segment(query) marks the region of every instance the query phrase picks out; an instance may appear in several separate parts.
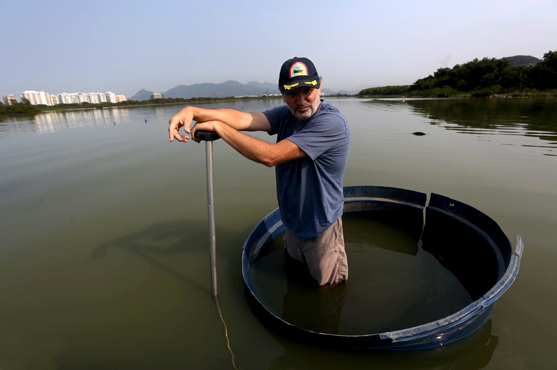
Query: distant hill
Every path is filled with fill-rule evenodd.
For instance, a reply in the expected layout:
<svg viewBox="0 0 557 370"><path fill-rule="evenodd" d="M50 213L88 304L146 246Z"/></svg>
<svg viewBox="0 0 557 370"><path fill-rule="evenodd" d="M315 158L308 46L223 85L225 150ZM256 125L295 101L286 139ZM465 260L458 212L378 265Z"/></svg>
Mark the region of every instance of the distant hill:
<svg viewBox="0 0 557 370"><path fill-rule="evenodd" d="M542 61L542 60L532 56L520 55L516 56L501 58L509 61L511 65L516 66L534 66L538 63Z"/></svg>
<svg viewBox="0 0 557 370"><path fill-rule="evenodd" d="M278 85L269 83L261 83L253 81L246 84L231 80L218 84L210 83L206 83L190 85L179 85L161 93L166 98L183 98L187 99L195 97L209 97L216 98L221 97L240 96L253 95L260 96L264 94L279 94ZM130 100L149 100L151 92L143 89L130 98Z"/></svg>
<svg viewBox="0 0 557 370"><path fill-rule="evenodd" d="M328 89L322 89L322 92L326 94L324 95L334 95L338 94L343 95L355 95L359 93L361 91L359 90L339 90L338 92L334 92Z"/></svg>
<svg viewBox="0 0 557 370"><path fill-rule="evenodd" d="M250 86L254 86L260 88L264 88L272 90L276 89L277 91L278 89L277 84L265 82L264 83L260 83L256 81L251 81L246 84L246 85Z"/></svg>
<svg viewBox="0 0 557 370"><path fill-rule="evenodd" d="M148 91L144 89L138 91L135 95L129 98L129 100L133 100L137 101L148 100L150 99L150 95L154 92L150 91Z"/></svg>
<svg viewBox="0 0 557 370"><path fill-rule="evenodd" d="M257 96L273 94L280 94L277 84L265 82L261 83L255 81L251 81L245 84L232 80L217 84L211 83L206 83L190 85L179 85L166 91L162 92L164 98L182 98L189 99L195 97L209 97L214 98L236 96L246 96L253 95ZM150 95L154 92L143 89L128 99L131 100L139 101L143 100L150 100ZM327 89L321 91L327 95L334 95L338 93Z"/></svg>

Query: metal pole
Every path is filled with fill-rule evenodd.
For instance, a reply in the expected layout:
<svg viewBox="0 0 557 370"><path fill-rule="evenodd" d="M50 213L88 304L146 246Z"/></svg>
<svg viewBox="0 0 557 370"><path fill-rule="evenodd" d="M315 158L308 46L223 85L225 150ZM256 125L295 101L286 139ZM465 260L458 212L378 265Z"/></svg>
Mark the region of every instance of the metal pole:
<svg viewBox="0 0 557 370"><path fill-rule="evenodd" d="M217 278L216 255L216 240L214 208L213 173L213 162L212 141L206 141L206 157L207 179L207 199L208 213L209 233L210 255L211 285L212 296L217 296Z"/></svg>
<svg viewBox="0 0 557 370"><path fill-rule="evenodd" d="M210 255L211 285L211 290L213 298L217 296L217 277L216 254L216 245L214 207L213 184L213 159L212 142L221 138L216 132L208 131L198 131L195 132L195 137L206 142L206 158L207 180L207 199L208 213L209 233Z"/></svg>

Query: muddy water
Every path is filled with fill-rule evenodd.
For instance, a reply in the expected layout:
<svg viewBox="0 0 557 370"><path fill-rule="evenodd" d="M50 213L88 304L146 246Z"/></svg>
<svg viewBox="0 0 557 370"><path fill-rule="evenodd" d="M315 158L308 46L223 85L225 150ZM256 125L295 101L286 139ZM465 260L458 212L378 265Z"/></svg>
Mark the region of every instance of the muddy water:
<svg viewBox="0 0 557 370"><path fill-rule="evenodd" d="M553 317L557 307L555 229L557 222L557 102L553 100L365 101L354 99L330 99L347 117L352 131L352 143L344 185L380 185L441 194L471 205L495 219L514 245L514 234L520 234L526 244L520 271L514 284L498 301L490 321L470 338L437 350L406 353L346 353L286 339L260 324L246 303L241 272L241 246L254 225L276 207L274 171L246 160L221 141L214 144L219 306L210 298L210 288L204 144L167 143L167 122L181 107L151 107L42 114L33 118L0 118L0 369L132 368L137 369L212 369L216 368L271 369L405 368L428 369L556 369L557 362L552 354L557 338L557 325ZM378 283L377 274L390 274L389 265L403 263L418 290L420 272L436 271L435 261L400 234L394 233L399 242L372 233L373 228L354 225L348 232L351 273L338 331L377 330L359 325L356 299L360 299L377 316L383 315L385 326L409 318L395 307L390 311L375 307L370 297L357 298L358 284L365 284L376 293L408 305L399 282L409 278L395 275ZM252 112L267 109L281 102L277 100L213 104ZM358 279L358 264L365 260L374 264L367 279ZM449 287L440 284L426 291L433 295ZM260 139L273 141L267 134L254 134ZM419 130L427 135L411 135Z"/></svg>
<svg viewBox="0 0 557 370"><path fill-rule="evenodd" d="M440 264L432 254L423 250L414 236L394 225L368 219L346 217L343 221L345 240L350 269L350 277L348 282L334 286L315 287L310 281L304 284L286 269L282 235L275 239L261 252L264 256L255 263L251 272L255 294L272 313L297 326L318 332L347 335L358 335L388 332L420 325L443 318L460 310L473 301L469 293L453 273Z"/></svg>

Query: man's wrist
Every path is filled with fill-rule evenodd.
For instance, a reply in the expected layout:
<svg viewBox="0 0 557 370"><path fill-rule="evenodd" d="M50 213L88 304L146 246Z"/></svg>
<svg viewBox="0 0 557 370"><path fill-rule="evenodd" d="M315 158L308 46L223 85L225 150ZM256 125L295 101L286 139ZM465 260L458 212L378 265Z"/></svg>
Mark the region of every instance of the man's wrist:
<svg viewBox="0 0 557 370"><path fill-rule="evenodd" d="M223 129L223 125L221 121L215 121L213 124L213 131L217 133L220 137Z"/></svg>

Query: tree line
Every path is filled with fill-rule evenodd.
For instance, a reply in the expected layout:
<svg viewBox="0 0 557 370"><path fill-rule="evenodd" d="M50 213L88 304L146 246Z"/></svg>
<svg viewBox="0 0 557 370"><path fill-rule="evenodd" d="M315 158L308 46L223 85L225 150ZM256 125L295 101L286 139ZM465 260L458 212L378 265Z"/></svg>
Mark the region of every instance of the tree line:
<svg viewBox="0 0 557 370"><path fill-rule="evenodd" d="M13 105L6 105L0 102L0 115L30 115L40 113L41 109L37 107L30 104L22 103L17 103Z"/></svg>
<svg viewBox="0 0 557 370"><path fill-rule="evenodd" d="M542 61L533 66L513 66L507 59L485 58L480 60L476 59L461 65L456 65L452 68L440 68L432 75L419 79L411 85L395 86L388 86L361 90L359 95L398 95L421 96L450 96L466 94L477 97L499 94L511 94L518 91L526 93L547 92L557 89L557 51L550 51L544 54Z"/></svg>

